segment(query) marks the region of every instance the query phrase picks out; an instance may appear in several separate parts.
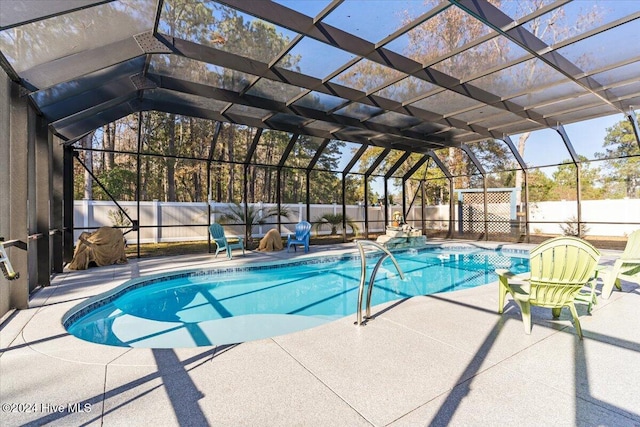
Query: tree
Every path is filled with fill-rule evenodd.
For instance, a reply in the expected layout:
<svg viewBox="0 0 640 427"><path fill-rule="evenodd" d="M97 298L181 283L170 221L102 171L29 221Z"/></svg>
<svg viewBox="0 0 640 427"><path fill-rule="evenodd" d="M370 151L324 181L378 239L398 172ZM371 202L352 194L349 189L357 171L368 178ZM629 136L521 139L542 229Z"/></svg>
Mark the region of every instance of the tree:
<svg viewBox="0 0 640 427"><path fill-rule="evenodd" d="M213 11L202 3L183 0L177 0L170 3L165 3L166 11L162 30L167 32L170 36L203 43L209 41L211 36L209 24L215 22ZM176 148L176 115L172 113L167 115L165 123L165 164L166 168L165 185L165 201L176 201L176 187L175 170L177 161L175 157L177 153ZM166 60L170 69L181 67L186 75L197 75L202 73L205 65L196 61L182 61L174 55L166 55Z"/></svg>
<svg viewBox="0 0 640 427"><path fill-rule="evenodd" d="M587 29L592 28L594 24L601 20L604 13L602 6L595 4L588 9L576 14L567 14L564 7L556 8L550 12L537 17L530 21L527 26L530 32L536 37L544 41L547 45L552 46L561 41L582 33ZM510 75L503 78L506 84L530 90L541 85L556 81L557 72L539 61L530 59L519 66L511 67ZM547 6L547 0L534 0L525 2L513 2L516 8L515 14L522 16L536 11ZM518 137L517 149L520 155L524 157L526 143L532 132L524 132ZM580 67L584 66L593 60L593 56L585 54L575 63ZM517 171L515 187L521 188L523 180L522 171ZM528 99L538 95L532 91L525 95L524 102L528 104Z"/></svg>
<svg viewBox="0 0 640 427"><path fill-rule="evenodd" d="M219 222L222 224L235 223L245 224L245 241L248 245L253 243L252 235L254 226L258 225L265 224L267 219L274 217L284 217L288 218L290 214L289 208L281 205L280 210L276 207L265 208L252 205L247 206L246 215L244 204L234 203L228 206L228 211L220 212Z"/></svg>
<svg viewBox="0 0 640 427"><path fill-rule="evenodd" d="M552 175L552 180L555 184L551 192L551 198L558 200L576 200L577 194L577 167L569 160L565 160ZM579 156L580 166L581 198L586 199L600 199L603 189L597 188L596 184L599 178L600 172L599 168L592 168L591 164L585 156Z"/></svg>
<svg viewBox="0 0 640 427"><path fill-rule="evenodd" d="M346 221L347 226L351 228L355 235L357 236L359 229L356 222L348 216L343 216L343 214L338 214L326 213L314 219L314 228L318 231L322 229L325 225L329 225L331 230L330 235L337 235L338 229L342 229L343 220Z"/></svg>
<svg viewBox="0 0 640 427"><path fill-rule="evenodd" d="M342 151L346 145L345 142L338 140L331 140L324 149L309 177L311 184L309 198L312 203L341 203L342 199L342 181L339 173L335 172L338 168L342 155ZM351 200L356 200L353 195L353 191L349 183L350 176L347 175L345 196L347 199L347 203L352 203ZM310 150L315 154L317 151L319 144L315 146L311 146Z"/></svg>
<svg viewBox="0 0 640 427"><path fill-rule="evenodd" d="M493 37L480 44L471 44L489 32L486 26L459 8L454 6L442 11L407 33L408 42L403 53L407 57L457 78L493 92L508 99L508 95L523 91L523 102L528 103L527 98L541 95L533 89L557 80L557 72L539 60L529 60L518 63L497 73L486 74L486 69L515 60L525 52L520 49L513 49L504 37ZM604 15L604 7L595 4L576 13L568 13L564 7L558 7L527 22L526 29L550 46L593 27ZM474 101L465 99L462 95L446 90L437 93L437 86L414 79L402 80L381 90L379 94L403 101L429 91L435 91L433 95L411 105L438 113L454 114L450 107L440 110L438 106L454 106L464 109L474 105ZM372 79L381 87L395 79L396 75L391 69L368 61L361 61L339 77L342 81L369 93L376 93L376 86L370 83ZM456 187L467 187L480 177L462 153L451 151L440 158L448 158L452 173L459 176L456 180ZM525 16L548 6L548 0L515 1L489 0L492 4L512 16ZM514 177L506 174L503 178L511 180L511 186L522 188L522 174L519 170ZM520 154L524 155L526 142L531 132L524 132L518 139L517 147ZM403 20L398 22L398 28L412 21L416 17L405 11ZM584 66L595 58L590 55L584 55L575 63L579 66ZM436 7L440 0L425 0L425 5ZM492 148L489 144L479 143L490 153ZM457 50L462 50L460 54L450 55ZM463 50L464 46L473 46L468 49Z"/></svg>
<svg viewBox="0 0 640 427"><path fill-rule="evenodd" d="M94 131L84 136L81 140L81 145L84 150L84 163L85 167L84 174L84 191L83 198L89 200L93 200L93 180L92 176L93 172L93 141Z"/></svg>
<svg viewBox="0 0 640 427"><path fill-rule="evenodd" d="M545 174L545 173L538 169L528 171L529 203L545 201L551 199L551 192L555 185L554 181Z"/></svg>
<svg viewBox="0 0 640 427"><path fill-rule="evenodd" d="M98 178L115 200L135 200L136 172L126 168L117 166L100 174ZM102 195L103 191L101 190L95 194L102 194L101 199L107 199L106 195Z"/></svg>
<svg viewBox="0 0 640 427"><path fill-rule="evenodd" d="M617 123L612 127L608 128L603 145L606 151L596 153L595 157L601 159L609 159L604 163L605 171L605 179L608 197L625 197L636 198L640 197L640 156L640 148L631 124L628 120L624 120ZM621 183L621 191L616 192L619 183Z"/></svg>

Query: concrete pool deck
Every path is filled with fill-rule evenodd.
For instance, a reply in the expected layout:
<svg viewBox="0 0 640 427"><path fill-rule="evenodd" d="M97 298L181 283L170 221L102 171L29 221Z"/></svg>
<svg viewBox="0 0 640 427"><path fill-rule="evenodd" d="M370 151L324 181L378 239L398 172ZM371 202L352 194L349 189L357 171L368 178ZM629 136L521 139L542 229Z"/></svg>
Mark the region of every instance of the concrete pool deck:
<svg viewBox="0 0 640 427"><path fill-rule="evenodd" d="M68 334L61 324L62 315L81 301L141 275L184 269L284 260L332 253L357 252L354 244L312 247L311 254L278 252L267 253L235 251L231 262L221 255L197 254L174 257L130 259L128 264L58 274L49 287L37 290L30 299L30 309L15 311L4 317L0 326L0 426L26 425L183 426L482 426L505 425L532 426L640 426L640 287L623 281L623 292L615 290L609 300L599 300L590 316L583 305L577 307L585 338L578 340L566 309L558 320L552 320L550 310L534 309L532 335L525 335L518 307L509 299L503 315L496 314L498 295L496 282L471 289L392 302L372 309L375 318L362 327L354 326L355 315L311 329L271 338L228 346L170 349L147 349L112 347L85 342ZM619 252L604 250L601 264L610 264Z"/></svg>

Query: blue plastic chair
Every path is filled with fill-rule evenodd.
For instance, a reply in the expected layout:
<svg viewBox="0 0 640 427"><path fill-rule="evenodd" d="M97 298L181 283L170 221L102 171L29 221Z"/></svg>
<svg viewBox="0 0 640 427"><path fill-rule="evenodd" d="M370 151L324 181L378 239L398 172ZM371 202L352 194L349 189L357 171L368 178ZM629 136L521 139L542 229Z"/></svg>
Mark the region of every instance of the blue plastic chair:
<svg viewBox="0 0 640 427"><path fill-rule="evenodd" d="M220 251L226 250L227 256L230 260L232 257L232 249L242 249L244 256L245 252L244 243L244 238L239 236L226 236L223 228L220 224L214 223L210 225L209 230L212 238L217 245L215 256L216 258ZM229 242L228 238L229 239L237 239L239 242Z"/></svg>
<svg viewBox="0 0 640 427"><path fill-rule="evenodd" d="M289 252L289 248L293 245L295 251L297 251L297 245L304 245L304 251L305 253L309 252L309 245L311 225L308 221L302 221L296 225L295 230L295 234L289 234L287 241L287 252Z"/></svg>

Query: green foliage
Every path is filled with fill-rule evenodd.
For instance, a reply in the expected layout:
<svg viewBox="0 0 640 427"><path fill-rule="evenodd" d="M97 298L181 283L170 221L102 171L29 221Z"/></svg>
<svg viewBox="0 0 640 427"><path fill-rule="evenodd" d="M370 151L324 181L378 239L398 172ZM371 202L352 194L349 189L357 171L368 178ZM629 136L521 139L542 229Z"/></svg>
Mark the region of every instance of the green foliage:
<svg viewBox="0 0 640 427"><path fill-rule="evenodd" d="M538 169L536 169L529 172L527 176L529 191L529 202L539 202L549 200L551 192L555 184L553 180L546 175L545 173Z"/></svg>
<svg viewBox="0 0 640 427"><path fill-rule="evenodd" d="M552 175L552 179L555 185L550 198L556 200L576 200L577 194L577 170L574 164L569 160L565 160ZM602 188L597 187L598 178L600 175L600 169L596 167L592 167L591 164L585 156L579 156L580 164L581 197L586 200L591 199L597 199L601 198L603 192Z"/></svg>
<svg viewBox="0 0 640 427"><path fill-rule="evenodd" d="M331 230L331 235L337 235L339 228L341 231L343 224L343 218L346 223L348 227L350 227L356 236L358 235L359 231L357 224L353 219L348 216L344 217L342 213L336 214L326 213L319 217L314 220L314 226L313 226L316 231L320 231L322 229L327 225L329 225Z"/></svg>
<svg viewBox="0 0 640 427"><path fill-rule="evenodd" d="M603 159L609 159L602 163L604 168L604 177L606 197L611 198L620 198L625 197L636 198L640 197L640 152L640 148L634 134L631 123L627 120L622 120L607 130L603 146L606 150L595 154L596 158Z"/></svg>
<svg viewBox="0 0 640 427"><path fill-rule="evenodd" d="M102 184L108 191L115 200L119 200L130 201L135 200L136 191L135 190L137 177L135 171L120 167L115 167L112 169L104 172L97 176ZM109 198L100 187L94 191L94 198L104 200L108 200Z"/></svg>
<svg viewBox="0 0 640 427"><path fill-rule="evenodd" d="M309 174L310 186L310 194L309 196L311 203L341 203L342 186L341 181L337 173L314 170ZM349 194L349 190L347 190L347 194Z"/></svg>
<svg viewBox="0 0 640 427"><path fill-rule="evenodd" d="M281 206L279 210L275 207L266 208L253 205L249 205L245 214L245 205L238 203L233 203L228 206L227 210L214 212L221 215L218 218L218 222L222 224L230 224L239 223L246 224L246 232L245 241L249 242L252 241L251 235L255 226L266 223L267 219L275 217L284 217L289 218L290 210L287 206Z"/></svg>
<svg viewBox="0 0 640 427"><path fill-rule="evenodd" d="M497 171L512 168L514 160L514 157L507 145L502 141L493 139L489 139L469 144L469 148L478 160L487 171ZM498 185L502 187L507 185Z"/></svg>
<svg viewBox="0 0 640 427"><path fill-rule="evenodd" d="M564 225L559 225L563 231L564 235L569 236L580 237L584 237L589 230L589 228L583 223L578 224L578 219L574 216L573 216L567 220Z"/></svg>

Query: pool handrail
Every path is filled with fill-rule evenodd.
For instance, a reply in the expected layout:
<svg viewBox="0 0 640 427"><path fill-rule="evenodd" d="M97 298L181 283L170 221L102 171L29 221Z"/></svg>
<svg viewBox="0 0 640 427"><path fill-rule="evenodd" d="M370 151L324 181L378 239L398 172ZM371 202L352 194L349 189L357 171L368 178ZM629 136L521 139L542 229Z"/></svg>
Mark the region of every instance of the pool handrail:
<svg viewBox="0 0 640 427"><path fill-rule="evenodd" d="M0 239L0 269L7 280L15 280L19 278L20 274L14 270L7 254L4 247L5 243L7 243Z"/></svg>
<svg viewBox="0 0 640 427"><path fill-rule="evenodd" d="M363 322L362 313L362 302L366 278L366 258L363 246L364 244L372 246L384 252L383 256L378 261L372 272L369 284L366 307L365 319L370 319L371 300L375 277L380 266L384 260L388 257L391 259L397 270L402 280L404 280L404 275L393 254L385 247L379 243L367 240L356 240L355 242L358 247L361 257L361 272L358 297L357 306L357 325L361 326Z"/></svg>

